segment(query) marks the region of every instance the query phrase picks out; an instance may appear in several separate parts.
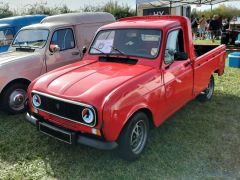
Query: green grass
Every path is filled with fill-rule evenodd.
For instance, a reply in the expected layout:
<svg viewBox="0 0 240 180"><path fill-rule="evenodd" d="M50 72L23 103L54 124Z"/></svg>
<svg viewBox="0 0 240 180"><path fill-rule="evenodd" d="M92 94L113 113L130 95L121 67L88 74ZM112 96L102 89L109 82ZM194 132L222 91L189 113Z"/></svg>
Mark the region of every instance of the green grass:
<svg viewBox="0 0 240 180"><path fill-rule="evenodd" d="M162 126L151 131L150 137L145 151L140 159L131 163L124 161L117 157L114 151L102 151L81 145L75 146L70 146L37 132L35 127L26 122L23 115L10 116L0 113L0 179L108 179L233 179L240 178L240 77L240 69L226 68L226 73L221 77L215 76L216 85L214 98L209 102L205 103L201 103L195 100L189 103L165 122Z"/></svg>
<svg viewBox="0 0 240 180"><path fill-rule="evenodd" d="M193 44L204 45L219 45L220 44L220 40L215 40L215 42L212 42L212 40L202 40L198 39L193 41L195 43Z"/></svg>

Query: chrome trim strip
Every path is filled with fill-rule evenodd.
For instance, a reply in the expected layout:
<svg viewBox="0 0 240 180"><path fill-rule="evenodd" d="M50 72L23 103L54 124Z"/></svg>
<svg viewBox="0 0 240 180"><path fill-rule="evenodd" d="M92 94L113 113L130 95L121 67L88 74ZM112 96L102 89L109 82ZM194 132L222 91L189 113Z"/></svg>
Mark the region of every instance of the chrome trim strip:
<svg viewBox="0 0 240 180"><path fill-rule="evenodd" d="M70 103L77 105L80 105L85 106L90 108L94 107L93 106L83 103L71 100L65 99L51 95L45 93L39 92L35 90L33 90L32 93L34 93L48 97L54 99Z"/></svg>
<svg viewBox="0 0 240 180"><path fill-rule="evenodd" d="M34 90L31 92L37 94L41 95L54 99L65 102L73 104L82 106L87 107L93 110L94 114L94 123L95 124L91 125L84 123L76 121L72 119L61 116L50 112L44 110L40 108L38 108L34 106L35 108L39 110L50 114L64 119L80 124L90 127L94 127L96 124L96 113L94 108L93 107L93 106L87 104L74 101L61 98L55 96L40 92Z"/></svg>
<svg viewBox="0 0 240 180"><path fill-rule="evenodd" d="M39 131L42 132L42 133L54 138L60 141L70 144L72 144L72 134L68 132L66 132L53 126L49 125L48 124L39 122ZM40 127L41 127L41 125L53 130L64 134L69 135L70 139L70 142L66 141L62 139L58 138L55 136L43 131Z"/></svg>
<svg viewBox="0 0 240 180"><path fill-rule="evenodd" d="M37 119L33 116L31 115L27 112L25 116L26 120L31 123L31 124L36 126L37 124L38 119Z"/></svg>

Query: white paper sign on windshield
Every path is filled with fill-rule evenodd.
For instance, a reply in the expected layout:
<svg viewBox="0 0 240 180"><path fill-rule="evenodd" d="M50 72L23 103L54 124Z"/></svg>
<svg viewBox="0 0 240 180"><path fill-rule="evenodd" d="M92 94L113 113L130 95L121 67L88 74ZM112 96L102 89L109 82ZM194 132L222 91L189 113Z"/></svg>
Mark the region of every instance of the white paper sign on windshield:
<svg viewBox="0 0 240 180"><path fill-rule="evenodd" d="M101 52L106 53L110 53L112 49L113 43L113 39L109 39L111 40L97 40L97 41L94 46L96 48L100 50ZM98 52L95 48L94 51Z"/></svg>

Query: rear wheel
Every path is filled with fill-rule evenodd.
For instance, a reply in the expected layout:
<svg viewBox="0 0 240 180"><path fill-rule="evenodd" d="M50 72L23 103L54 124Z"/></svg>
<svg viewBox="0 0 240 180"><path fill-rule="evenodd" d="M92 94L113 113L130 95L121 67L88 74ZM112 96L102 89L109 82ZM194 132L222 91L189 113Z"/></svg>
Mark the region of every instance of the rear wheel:
<svg viewBox="0 0 240 180"><path fill-rule="evenodd" d="M120 155L123 159L131 161L136 159L139 158L145 147L147 142L149 131L149 120L147 116L147 115L142 112L138 112L132 117L126 125L121 133L118 141L119 145L119 153Z"/></svg>
<svg viewBox="0 0 240 180"><path fill-rule="evenodd" d="M19 83L15 83L11 85L5 90L4 91L2 95L2 106L3 110L9 114L15 114L24 112L25 108L24 109L24 104L27 98L27 85L25 84Z"/></svg>
<svg viewBox="0 0 240 180"><path fill-rule="evenodd" d="M202 102L208 101L211 100L212 97L214 93L214 88L215 84L213 75L212 75L209 82L208 86L203 92L202 91L200 95L198 95L197 99Z"/></svg>

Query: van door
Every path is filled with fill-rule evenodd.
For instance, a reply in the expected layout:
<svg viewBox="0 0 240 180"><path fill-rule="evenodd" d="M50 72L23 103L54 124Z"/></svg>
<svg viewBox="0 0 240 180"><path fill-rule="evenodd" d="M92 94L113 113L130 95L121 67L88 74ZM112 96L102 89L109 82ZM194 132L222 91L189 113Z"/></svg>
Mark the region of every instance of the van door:
<svg viewBox="0 0 240 180"><path fill-rule="evenodd" d="M182 53L186 52L184 45L183 33L181 29L177 29L172 31L168 33L167 41L166 43L163 70L163 76L165 88L165 94L168 110L167 108L167 112L168 116L178 109L188 101L192 98L193 86L193 68L190 59L186 57L184 58L180 57L178 58L176 57L177 53Z"/></svg>
<svg viewBox="0 0 240 180"><path fill-rule="evenodd" d="M72 27L65 27L67 28L58 29L53 32L49 46L46 52L46 61L47 71L50 71L59 67L75 62L79 60L81 55L79 48L77 46L73 29ZM57 47L58 50L53 52L51 47Z"/></svg>

